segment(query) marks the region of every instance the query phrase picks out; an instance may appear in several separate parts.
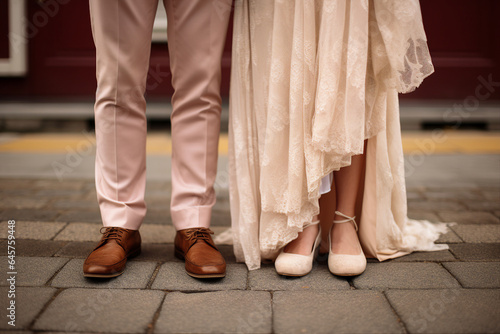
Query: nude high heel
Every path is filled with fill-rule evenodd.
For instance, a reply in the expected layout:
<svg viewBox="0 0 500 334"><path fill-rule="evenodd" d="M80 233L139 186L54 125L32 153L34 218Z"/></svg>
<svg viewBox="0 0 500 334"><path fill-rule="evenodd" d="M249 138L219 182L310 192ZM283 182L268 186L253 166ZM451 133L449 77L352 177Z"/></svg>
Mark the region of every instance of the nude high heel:
<svg viewBox="0 0 500 334"><path fill-rule="evenodd" d="M314 259L321 240L321 228L319 225L318 233L316 238L311 252L309 255L305 255L289 253L284 252L284 246L283 248L278 256L275 261L275 268L278 274L286 276L304 276L308 274L312 269ZM305 224L304 229L312 225L319 224L319 220L308 224Z"/></svg>
<svg viewBox="0 0 500 334"><path fill-rule="evenodd" d="M362 249L358 239L357 241L360 252L356 255L342 254L336 254L332 252L331 243L331 236L333 224L329 234L329 251L328 264L330 272L335 275L342 276L354 276L363 273L366 268L366 258L362 250ZM355 217L350 217L345 215L338 211L335 211L335 214L346 218L348 219L343 220L335 220L332 222L336 224L352 222L357 233L358 227L355 221Z"/></svg>

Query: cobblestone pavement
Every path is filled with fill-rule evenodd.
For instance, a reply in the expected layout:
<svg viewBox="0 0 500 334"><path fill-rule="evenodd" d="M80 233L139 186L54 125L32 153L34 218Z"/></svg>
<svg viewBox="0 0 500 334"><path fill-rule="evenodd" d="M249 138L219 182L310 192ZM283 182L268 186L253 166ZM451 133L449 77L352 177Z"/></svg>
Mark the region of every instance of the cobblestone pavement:
<svg viewBox="0 0 500 334"><path fill-rule="evenodd" d="M0 289L2 317L0 329L29 332L180 333L417 333L475 333L500 332L500 188L497 183L490 185L408 186L409 217L434 221L453 221L458 223L439 242L450 244L450 249L437 252L420 252L382 263L370 259L366 272L361 276L347 279L331 276L325 263L316 263L311 275L301 278L284 278L277 275L271 265L264 265L262 269L248 272L244 264L236 263L230 245L219 245L229 265L226 278L207 281L195 279L186 274L182 263L173 256L173 240L175 231L169 217L169 184L165 182L149 182L147 188L148 215L141 229L144 244L142 254L129 262L125 273L118 278L108 280L86 279L82 277L82 263L99 238L100 219L93 182L89 180L74 180L14 179L0 179L0 243L2 251ZM7 243L9 220L15 220L16 254L16 327L8 325L9 294ZM212 223L215 232L220 233L230 225L227 190L219 192Z"/></svg>

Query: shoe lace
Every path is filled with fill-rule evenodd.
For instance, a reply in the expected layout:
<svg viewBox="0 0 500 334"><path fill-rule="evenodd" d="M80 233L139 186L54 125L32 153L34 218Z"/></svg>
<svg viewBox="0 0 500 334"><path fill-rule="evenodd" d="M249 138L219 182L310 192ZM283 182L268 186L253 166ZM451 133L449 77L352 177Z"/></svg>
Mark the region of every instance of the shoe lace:
<svg viewBox="0 0 500 334"><path fill-rule="evenodd" d="M208 228L195 228L197 229L193 229L186 231L186 236L190 242L191 241L204 240L210 242L210 234L214 234L215 233Z"/></svg>
<svg viewBox="0 0 500 334"><path fill-rule="evenodd" d="M116 227L103 227L100 229L100 233L103 234L103 241L107 241L113 239L117 240L118 243L120 243L123 236L124 230ZM104 231L103 233L103 229L105 229Z"/></svg>

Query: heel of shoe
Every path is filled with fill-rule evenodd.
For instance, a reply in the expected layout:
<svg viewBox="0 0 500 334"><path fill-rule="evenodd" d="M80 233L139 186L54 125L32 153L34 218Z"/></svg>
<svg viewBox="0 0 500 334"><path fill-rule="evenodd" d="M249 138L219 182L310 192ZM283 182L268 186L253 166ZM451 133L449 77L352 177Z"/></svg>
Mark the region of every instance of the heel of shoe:
<svg viewBox="0 0 500 334"><path fill-rule="evenodd" d="M140 255L141 253L141 247L138 248L130 253L127 257L128 258L132 258Z"/></svg>
<svg viewBox="0 0 500 334"><path fill-rule="evenodd" d="M321 227L319 227L317 236L316 237L311 254L309 255L304 255L289 253L285 253L283 248L275 261L275 267L276 271L279 275L300 277L308 274L312 270L314 261L318 253L319 249L319 243L321 239ZM312 223L318 225L319 221Z"/></svg>
<svg viewBox="0 0 500 334"><path fill-rule="evenodd" d="M175 257L177 257L179 259L184 261L185 259L185 257L182 251L176 247L174 249L174 253Z"/></svg>

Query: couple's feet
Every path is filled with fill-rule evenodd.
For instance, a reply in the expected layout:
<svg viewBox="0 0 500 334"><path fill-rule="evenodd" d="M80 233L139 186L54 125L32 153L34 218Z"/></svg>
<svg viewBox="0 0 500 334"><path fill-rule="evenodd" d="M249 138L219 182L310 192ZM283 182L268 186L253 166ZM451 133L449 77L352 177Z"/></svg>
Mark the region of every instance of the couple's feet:
<svg viewBox="0 0 500 334"><path fill-rule="evenodd" d="M92 277L109 278L121 275L125 269L127 259L139 255L141 251L141 239L139 231L115 227L104 227L100 229L103 235L98 245L87 258L84 263L83 269L85 277ZM224 259L213 242L211 237L212 231L207 228L192 228L178 231L175 238L175 255L185 261L186 272L191 276L199 278L216 278L225 276L226 266ZM363 253L357 237L357 225L354 219L336 211L336 218L347 218L345 219L335 219L329 234L328 266L331 272L336 275L345 276L352 276L361 274L366 269L366 259ZM312 270L313 262L321 243L321 228L318 220L305 226L304 230L295 241L286 246L275 261L276 270L280 274L290 276L304 276Z"/></svg>
<svg viewBox="0 0 500 334"><path fill-rule="evenodd" d="M121 275L125 269L127 259L139 255L141 251L141 239L139 231L116 227L104 227L100 229L103 235L98 245L85 260L83 267L84 277L90 277L109 278ZM217 278L225 276L226 268L226 264L224 259L213 242L211 235L213 233L209 228L191 228L177 231L175 239L175 255L179 258L185 261L186 272L191 276L198 278Z"/></svg>
<svg viewBox="0 0 500 334"><path fill-rule="evenodd" d="M355 217L350 217L337 211L335 213L335 219L328 235L328 246L321 245L324 253L328 252L328 265L330 272L336 275L343 276L353 276L361 274L366 269L366 258L363 252L357 236L358 227L355 221ZM314 259L320 247L321 239L321 228L318 220L305 226L303 232L299 234L299 237L285 247L278 256L275 262L275 267L277 272L282 275L289 276L303 276L309 273L312 269Z"/></svg>

